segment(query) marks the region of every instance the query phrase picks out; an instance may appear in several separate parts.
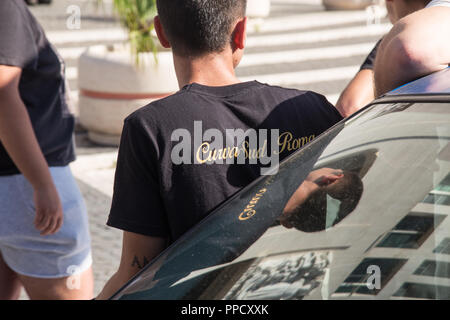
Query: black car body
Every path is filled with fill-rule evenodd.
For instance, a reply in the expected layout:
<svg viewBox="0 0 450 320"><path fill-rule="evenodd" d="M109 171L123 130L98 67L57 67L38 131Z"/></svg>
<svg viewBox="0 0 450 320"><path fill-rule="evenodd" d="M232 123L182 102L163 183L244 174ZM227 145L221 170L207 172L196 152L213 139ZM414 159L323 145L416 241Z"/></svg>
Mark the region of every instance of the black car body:
<svg viewBox="0 0 450 320"><path fill-rule="evenodd" d="M276 175L262 177L231 198L166 250L118 292L112 299L375 299L450 299L450 183L450 68L400 88L382 97L351 117L340 122L307 146L284 161ZM309 174L321 168L333 168L355 173L363 183L362 195L351 209L345 212L342 202L327 195L312 211L302 211L299 228L284 228L279 221L287 202ZM252 209L251 214L245 210L249 205Z"/></svg>

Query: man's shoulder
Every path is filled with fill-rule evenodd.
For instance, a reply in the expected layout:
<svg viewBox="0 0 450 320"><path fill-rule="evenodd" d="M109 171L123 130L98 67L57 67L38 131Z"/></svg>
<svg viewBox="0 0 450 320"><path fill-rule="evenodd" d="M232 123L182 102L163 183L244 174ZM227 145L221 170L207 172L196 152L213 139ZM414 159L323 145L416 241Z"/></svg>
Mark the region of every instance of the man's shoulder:
<svg viewBox="0 0 450 320"><path fill-rule="evenodd" d="M278 94L283 97L288 97L308 100L313 99L320 99L324 98L326 99L323 95L313 91L286 87L283 87L275 85L264 84L264 89L272 93L277 94Z"/></svg>
<svg viewBox="0 0 450 320"><path fill-rule="evenodd" d="M163 98L153 101L131 113L125 120L125 122L136 124L141 124L153 125L156 127L157 124L166 119L173 117L178 113L180 105L183 105L192 98L183 91L178 91L178 92Z"/></svg>
<svg viewBox="0 0 450 320"><path fill-rule="evenodd" d="M307 109L314 108L318 105L326 108L330 107L334 107L327 99L324 95L313 91L307 90L303 90L291 88L280 87L280 86L267 85L267 90L269 90L272 95L283 101L289 101L289 104L300 108L303 107Z"/></svg>
<svg viewBox="0 0 450 320"><path fill-rule="evenodd" d="M261 89L267 91L280 94L283 95L298 96L302 96L307 94L311 91L297 89L293 88L283 87L277 85L273 85L267 84L263 83L265 84L261 84Z"/></svg>
<svg viewBox="0 0 450 320"><path fill-rule="evenodd" d="M159 99L152 101L133 112L131 115L138 116L142 116L148 114L148 113L153 114L158 114L160 110L161 112L168 108L171 108L175 103L179 101L183 101L184 99L188 98L186 94L181 90L179 91Z"/></svg>

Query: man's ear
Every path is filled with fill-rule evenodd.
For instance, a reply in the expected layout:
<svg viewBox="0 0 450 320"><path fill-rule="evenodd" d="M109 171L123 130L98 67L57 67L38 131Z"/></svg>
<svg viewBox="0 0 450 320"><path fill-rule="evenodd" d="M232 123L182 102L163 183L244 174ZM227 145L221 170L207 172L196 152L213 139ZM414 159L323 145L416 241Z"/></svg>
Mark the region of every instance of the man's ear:
<svg viewBox="0 0 450 320"><path fill-rule="evenodd" d="M154 24L155 30L157 34L159 40L161 44L164 48L171 48L171 46L166 36L161 23L159 16L155 16L154 20Z"/></svg>
<svg viewBox="0 0 450 320"><path fill-rule="evenodd" d="M247 21L247 17L244 17L236 23L235 27L232 34L232 39L233 51L237 50L238 49L243 50L245 46L246 36Z"/></svg>

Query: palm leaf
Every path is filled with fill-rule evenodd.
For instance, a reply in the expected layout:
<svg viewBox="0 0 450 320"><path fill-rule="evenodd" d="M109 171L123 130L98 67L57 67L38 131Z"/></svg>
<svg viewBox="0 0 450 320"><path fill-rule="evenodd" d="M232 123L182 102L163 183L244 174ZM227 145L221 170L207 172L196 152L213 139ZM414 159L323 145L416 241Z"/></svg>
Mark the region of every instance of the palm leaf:
<svg viewBox="0 0 450 320"><path fill-rule="evenodd" d="M114 8L119 17L121 22L128 30L132 51L135 56L137 64L139 61L139 53L153 52L156 60L157 47L151 33L154 29L153 19L156 14L156 0L114 0Z"/></svg>

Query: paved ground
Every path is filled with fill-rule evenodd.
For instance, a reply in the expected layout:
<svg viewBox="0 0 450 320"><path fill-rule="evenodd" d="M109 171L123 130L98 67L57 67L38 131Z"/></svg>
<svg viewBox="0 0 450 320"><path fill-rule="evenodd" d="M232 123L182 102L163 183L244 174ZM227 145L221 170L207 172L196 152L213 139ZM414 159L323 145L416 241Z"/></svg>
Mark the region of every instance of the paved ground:
<svg viewBox="0 0 450 320"><path fill-rule="evenodd" d="M316 91L325 94L333 103L380 36L390 27L384 18L381 25L367 27L368 16L365 11L325 12L319 0L273 0L271 16L261 24L253 22L249 34L246 55L237 73L244 80L256 79L262 82ZM101 147L93 144L87 140L85 131L79 129L76 136L78 160L72 164L72 169L85 198L88 207L93 250L95 283L95 293L99 292L106 281L118 267L121 248L121 232L105 226L110 206L114 171L117 152L116 148ZM99 9L90 0L56 0L52 6L33 6L32 10L46 30L49 38L57 47L67 64L67 75L69 80L73 98L77 101L77 58L87 46L95 44L107 44L125 41L126 37L117 20L112 14L110 0ZM68 19L72 17L73 11L67 11L71 5L79 6L81 15L81 29L68 29Z"/></svg>

